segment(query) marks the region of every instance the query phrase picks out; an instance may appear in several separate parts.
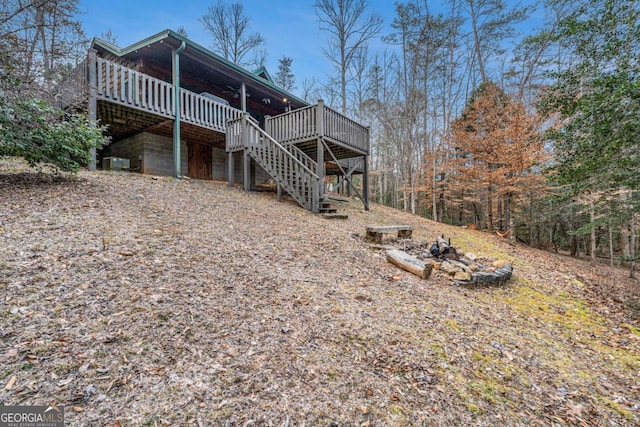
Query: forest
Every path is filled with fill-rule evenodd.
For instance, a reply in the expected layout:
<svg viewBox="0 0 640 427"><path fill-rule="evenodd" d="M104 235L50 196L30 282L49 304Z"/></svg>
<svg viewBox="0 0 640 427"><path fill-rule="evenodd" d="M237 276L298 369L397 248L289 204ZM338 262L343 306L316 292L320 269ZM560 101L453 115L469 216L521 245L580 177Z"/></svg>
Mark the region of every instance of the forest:
<svg viewBox="0 0 640 427"><path fill-rule="evenodd" d="M381 35L387 46L381 51L369 51L365 45L350 54L346 77L346 111L372 126L372 175L374 201L438 221L502 234L534 247L626 265L632 268L637 258L637 230L639 217L640 125L640 2L615 0L571 1L547 0L523 7L499 0L453 0L434 14L433 2L416 1L397 3L391 34ZM540 26L523 35L522 23L532 14L544 17Z"/></svg>
<svg viewBox="0 0 640 427"><path fill-rule="evenodd" d="M321 99L371 128L371 200L436 221L494 232L529 246L629 267L632 276L638 256L637 240L640 217L640 146L640 1L634 0L543 0L523 6L502 0L453 0L440 5L424 0L396 2L395 15L382 17L375 12L376 3L363 0L316 0L312 6L326 43L319 47L333 71L326 81L303 81L296 87L291 57L282 57L275 82L309 100ZM87 150L105 143L98 127L75 116L66 129L62 123L52 126L50 119L58 114L48 106L55 100L57 83L86 53L86 42L77 0L3 1L0 16L1 70L0 155L24 155L30 162L51 161L71 171L84 162ZM250 23L241 4L218 2L204 10L200 23L210 32L215 52L243 66L265 62L264 37L250 31ZM52 134L65 141L64 150L47 142ZM535 14L540 26L523 29L525 20ZM116 41L109 28L102 37ZM77 138L73 130L84 129L83 138ZM175 30L186 35L184 26Z"/></svg>

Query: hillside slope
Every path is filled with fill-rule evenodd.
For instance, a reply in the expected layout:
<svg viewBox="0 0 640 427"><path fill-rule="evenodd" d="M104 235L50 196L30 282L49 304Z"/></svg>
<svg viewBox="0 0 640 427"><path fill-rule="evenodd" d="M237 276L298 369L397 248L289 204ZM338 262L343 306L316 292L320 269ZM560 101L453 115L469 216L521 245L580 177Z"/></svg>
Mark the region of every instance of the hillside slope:
<svg viewBox="0 0 640 427"><path fill-rule="evenodd" d="M630 282L625 271L598 266L510 244L492 235L443 225L376 205L366 213L356 201L339 205L350 219L329 221L264 193L249 193L217 183L104 172L81 173L76 177L0 172L0 339L0 405L65 404L68 425L341 425L453 425L546 425L630 426L640 424L640 332L637 320L637 283ZM432 241L442 233L461 249L509 260L515 267L515 278L503 287L463 288L436 274L426 282L387 263L383 254L362 240L365 224L413 224L415 240Z"/></svg>

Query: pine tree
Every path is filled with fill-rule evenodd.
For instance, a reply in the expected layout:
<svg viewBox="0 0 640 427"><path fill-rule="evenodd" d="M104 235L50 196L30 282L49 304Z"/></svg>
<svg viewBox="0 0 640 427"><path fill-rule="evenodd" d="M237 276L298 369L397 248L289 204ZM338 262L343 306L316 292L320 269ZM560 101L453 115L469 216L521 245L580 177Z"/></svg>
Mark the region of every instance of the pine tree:
<svg viewBox="0 0 640 427"><path fill-rule="evenodd" d="M278 71L275 77L275 83L279 86L286 91L291 91L296 89L295 78L291 68L293 60L291 57L284 56L279 59Z"/></svg>

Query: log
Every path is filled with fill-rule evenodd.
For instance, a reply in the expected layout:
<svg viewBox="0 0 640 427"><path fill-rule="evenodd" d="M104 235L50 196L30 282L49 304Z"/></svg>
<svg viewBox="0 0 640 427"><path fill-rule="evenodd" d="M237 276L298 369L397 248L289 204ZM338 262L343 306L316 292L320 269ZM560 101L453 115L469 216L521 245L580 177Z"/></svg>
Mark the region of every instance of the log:
<svg viewBox="0 0 640 427"><path fill-rule="evenodd" d="M386 255L387 261L403 269L424 279L428 279L430 276L433 268L433 264L424 262L406 253L406 252L394 249L387 251Z"/></svg>

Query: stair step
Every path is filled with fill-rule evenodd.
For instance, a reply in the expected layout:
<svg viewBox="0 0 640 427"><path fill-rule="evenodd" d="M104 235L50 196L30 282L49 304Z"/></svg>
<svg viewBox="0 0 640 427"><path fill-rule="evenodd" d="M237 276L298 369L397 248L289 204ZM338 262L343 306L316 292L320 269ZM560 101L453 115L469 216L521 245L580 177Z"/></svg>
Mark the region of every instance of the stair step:
<svg viewBox="0 0 640 427"><path fill-rule="evenodd" d="M320 213L324 213L333 214L337 213L337 209L335 208L322 208L322 206L319 210Z"/></svg>
<svg viewBox="0 0 640 427"><path fill-rule="evenodd" d="M348 215L347 214L327 213L322 213L321 216L326 219L340 219L344 220L348 219Z"/></svg>

